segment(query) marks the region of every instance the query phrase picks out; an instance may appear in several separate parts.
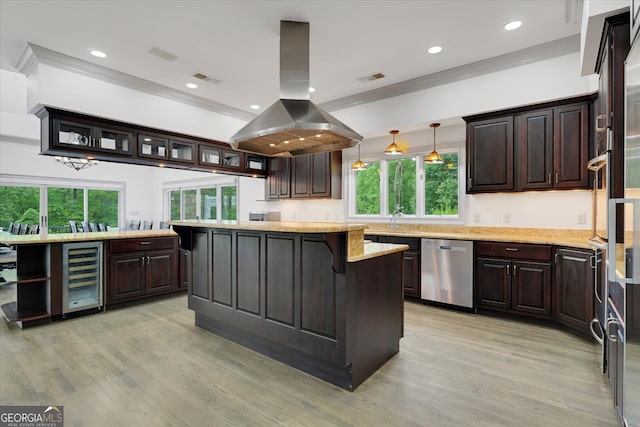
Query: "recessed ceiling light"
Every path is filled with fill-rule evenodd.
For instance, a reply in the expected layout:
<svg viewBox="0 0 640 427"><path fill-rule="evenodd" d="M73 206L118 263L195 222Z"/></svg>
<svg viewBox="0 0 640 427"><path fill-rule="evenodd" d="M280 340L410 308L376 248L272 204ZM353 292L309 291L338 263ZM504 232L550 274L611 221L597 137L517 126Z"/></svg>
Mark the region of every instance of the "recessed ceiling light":
<svg viewBox="0 0 640 427"><path fill-rule="evenodd" d="M313 93L317 90L313 87L309 87L309 92L311 93Z"/></svg>
<svg viewBox="0 0 640 427"><path fill-rule="evenodd" d="M513 20L506 23L503 28L507 31L511 31L516 29L520 27L522 24L522 22L518 20Z"/></svg>
<svg viewBox="0 0 640 427"><path fill-rule="evenodd" d="M269 145L270 147L274 147L275 145L275 143L270 143Z"/></svg>
<svg viewBox="0 0 640 427"><path fill-rule="evenodd" d="M300 141L304 141L306 139L304 137L300 137L298 138Z"/></svg>
<svg viewBox="0 0 640 427"><path fill-rule="evenodd" d="M286 140L282 143L287 144L289 144L290 141Z"/></svg>
<svg viewBox="0 0 640 427"><path fill-rule="evenodd" d="M322 134L316 134L315 136L318 138L322 137Z"/></svg>
<svg viewBox="0 0 640 427"><path fill-rule="evenodd" d="M431 54L435 54L439 53L444 49L440 46L433 46L429 48L428 51Z"/></svg>
<svg viewBox="0 0 640 427"><path fill-rule="evenodd" d="M255 110L260 109L260 106L256 104L254 104L250 106L250 108Z"/></svg>
<svg viewBox="0 0 640 427"><path fill-rule="evenodd" d="M187 83L186 86L187 87L191 89L195 89L199 86L197 84L193 83Z"/></svg>
<svg viewBox="0 0 640 427"><path fill-rule="evenodd" d="M89 49L89 53L94 56L100 58L106 58L107 54L103 52L95 49Z"/></svg>

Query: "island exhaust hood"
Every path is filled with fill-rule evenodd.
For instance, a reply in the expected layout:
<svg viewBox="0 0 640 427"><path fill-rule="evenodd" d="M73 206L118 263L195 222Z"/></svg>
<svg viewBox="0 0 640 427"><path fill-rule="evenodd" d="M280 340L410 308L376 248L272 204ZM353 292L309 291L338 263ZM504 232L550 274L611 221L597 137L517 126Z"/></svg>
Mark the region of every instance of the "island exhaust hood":
<svg viewBox="0 0 640 427"><path fill-rule="evenodd" d="M280 99L246 125L230 138L229 143L236 150L274 157L279 156L295 156L314 153L335 151L355 146L363 137L309 100L309 23L289 21L281 21L280 32Z"/></svg>

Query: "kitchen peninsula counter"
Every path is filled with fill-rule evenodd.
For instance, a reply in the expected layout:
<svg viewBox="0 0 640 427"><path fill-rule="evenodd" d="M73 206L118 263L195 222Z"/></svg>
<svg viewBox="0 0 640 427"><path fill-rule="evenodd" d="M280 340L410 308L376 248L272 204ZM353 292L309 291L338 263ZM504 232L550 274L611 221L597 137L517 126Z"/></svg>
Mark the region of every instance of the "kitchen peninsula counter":
<svg viewBox="0 0 640 427"><path fill-rule="evenodd" d="M195 322L198 326L348 390L353 390L398 352L403 324L402 253L408 246L404 245L364 243L365 224L294 222L231 222L222 224L204 221L171 221L171 225L180 236L183 250L190 252L191 270L188 298L189 308L195 311Z"/></svg>

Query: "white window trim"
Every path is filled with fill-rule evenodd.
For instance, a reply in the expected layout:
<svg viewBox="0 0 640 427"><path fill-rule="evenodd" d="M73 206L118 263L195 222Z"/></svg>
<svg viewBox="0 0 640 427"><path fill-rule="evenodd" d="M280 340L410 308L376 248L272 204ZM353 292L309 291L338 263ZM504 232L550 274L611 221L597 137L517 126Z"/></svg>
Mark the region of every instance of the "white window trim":
<svg viewBox="0 0 640 427"><path fill-rule="evenodd" d="M457 146L438 149L441 154L457 152L458 156L458 215L453 216L435 215L426 215L424 204L424 189L425 185L424 176L425 169L423 159L429 153L414 153L402 156L371 158L363 157L362 161L367 163L374 162L380 162L381 175L380 188L381 214L369 214L359 215L355 213L356 206L355 193L355 179L356 173L350 169L351 161L343 162L343 175L348 177L344 190L347 198L346 209L346 216L349 221L388 222L391 218L387 201L389 192L387 181L388 173L388 160L394 160L404 158L416 158L416 215L403 215L397 221L409 223L416 222L438 224L464 224L466 193L466 163L465 150Z"/></svg>
<svg viewBox="0 0 640 427"><path fill-rule="evenodd" d="M0 174L0 185L7 186L27 186L40 188L40 227L48 227L48 205L47 188L68 188L83 189L84 205L84 220L88 220L88 190L110 190L119 192L118 199L118 214L119 222L125 221L125 215L126 183L115 181L99 181L85 180L79 181L62 178L42 176L31 176L7 174ZM122 223L118 225L122 228Z"/></svg>
<svg viewBox="0 0 640 427"><path fill-rule="evenodd" d="M163 218L170 218L171 212L171 191L180 191L180 216L180 220L185 220L183 208L184 204L184 191L192 190L196 190L196 219L200 219L201 205L201 189L206 188L216 188L216 195L221 194L222 187L230 187L235 186L236 190L236 208L237 216L239 216L239 183L237 177L231 176L216 176L218 177L203 179L196 179L167 182L163 183ZM216 212L222 213L222 198L217 196L216 205ZM217 218L214 220L206 220L212 222L221 223L221 219Z"/></svg>

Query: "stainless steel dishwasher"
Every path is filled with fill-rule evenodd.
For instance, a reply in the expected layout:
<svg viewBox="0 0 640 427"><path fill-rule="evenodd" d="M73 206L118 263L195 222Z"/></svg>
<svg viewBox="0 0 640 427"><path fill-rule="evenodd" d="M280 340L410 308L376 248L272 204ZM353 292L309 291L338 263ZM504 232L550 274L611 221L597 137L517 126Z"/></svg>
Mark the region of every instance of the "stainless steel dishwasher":
<svg viewBox="0 0 640 427"><path fill-rule="evenodd" d="M421 299L436 302L469 308L473 308L473 241L429 239L422 239L421 244Z"/></svg>

